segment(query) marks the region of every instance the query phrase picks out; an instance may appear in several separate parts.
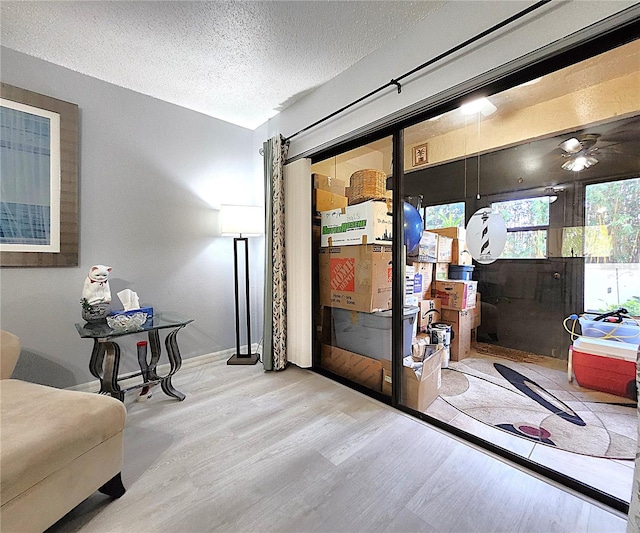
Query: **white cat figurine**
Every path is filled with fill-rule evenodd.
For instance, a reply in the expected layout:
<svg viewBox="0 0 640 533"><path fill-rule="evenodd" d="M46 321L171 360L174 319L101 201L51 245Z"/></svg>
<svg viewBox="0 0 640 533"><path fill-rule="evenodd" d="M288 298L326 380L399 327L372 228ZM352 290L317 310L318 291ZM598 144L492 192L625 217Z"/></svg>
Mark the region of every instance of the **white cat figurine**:
<svg viewBox="0 0 640 533"><path fill-rule="evenodd" d="M89 305L101 303L111 303L111 295L108 278L112 268L104 265L96 265L92 266L84 283L82 294L82 298L87 300Z"/></svg>

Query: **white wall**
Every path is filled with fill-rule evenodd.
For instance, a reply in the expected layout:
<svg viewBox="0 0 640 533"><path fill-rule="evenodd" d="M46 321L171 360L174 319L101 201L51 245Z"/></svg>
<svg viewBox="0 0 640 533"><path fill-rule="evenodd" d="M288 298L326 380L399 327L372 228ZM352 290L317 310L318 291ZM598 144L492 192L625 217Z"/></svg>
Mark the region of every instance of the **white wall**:
<svg viewBox="0 0 640 533"><path fill-rule="evenodd" d="M594 0L582 0L570 2L552 2L492 35L405 80L401 95L391 88L306 133L292 139L289 157L304 153L384 117L438 94L452 87L503 65L627 8L636 5L636 12L640 11L636 2L611 0L606 2ZM476 35L531 5L534 1L456 1L450 2L387 45L368 56L346 71L325 84L269 121L269 129L287 137L356 99L438 55Z"/></svg>
<svg viewBox="0 0 640 533"><path fill-rule="evenodd" d="M87 371L92 342L79 338L73 323L81 321L79 302L83 281L91 265L98 263L112 265L111 289L115 303L117 292L127 287L139 293L142 302L160 310L173 310L196 320L178 335L183 359L235 347L232 239L215 235L216 209L221 203L263 204L261 157L252 151L252 131L130 91L2 47L2 82L78 104L80 112L79 144L80 266L75 268L3 268L0 273L0 326L20 336L24 348L15 373L18 377L64 387L95 379ZM262 330L263 238L251 242L252 296L252 340L258 343ZM133 356L138 335L123 338L123 369L136 370Z"/></svg>

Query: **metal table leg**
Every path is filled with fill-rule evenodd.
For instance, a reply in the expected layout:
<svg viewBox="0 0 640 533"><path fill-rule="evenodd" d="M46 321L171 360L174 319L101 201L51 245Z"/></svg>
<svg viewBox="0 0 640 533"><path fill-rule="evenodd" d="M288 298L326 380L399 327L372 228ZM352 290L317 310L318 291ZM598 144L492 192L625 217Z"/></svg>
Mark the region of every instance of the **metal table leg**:
<svg viewBox="0 0 640 533"><path fill-rule="evenodd" d="M104 392L109 394L113 397L118 399L124 403L124 392L120 388L117 381L118 377L120 354L120 349L117 343L111 341L107 341L102 343L104 347L104 376L101 382L101 392L104 388Z"/></svg>
<svg viewBox="0 0 640 533"><path fill-rule="evenodd" d="M103 367L105 351L103 343L99 342L95 338L91 356L89 367L91 374L99 380L100 384L100 394L104 394L107 392L104 386L103 379Z"/></svg>
<svg viewBox="0 0 640 533"><path fill-rule="evenodd" d="M180 401L185 400L185 395L173 387L171 380L172 376L180 369L182 361L177 342L176 336L181 327L179 327L170 333L165 340L165 344L170 364L170 373L161 380L161 387L165 394L176 398Z"/></svg>
<svg viewBox="0 0 640 533"><path fill-rule="evenodd" d="M172 376L180 369L182 361L176 338L178 331L185 326L181 326L169 333L165 341L165 345L170 365L170 371L166 376L162 377L158 376L156 369L161 353L161 346L159 338L159 334L157 330L149 331L148 335L151 352L151 357L148 371L150 380L160 380L161 386L164 393L181 401L185 399L185 395L181 392L175 389L171 381Z"/></svg>

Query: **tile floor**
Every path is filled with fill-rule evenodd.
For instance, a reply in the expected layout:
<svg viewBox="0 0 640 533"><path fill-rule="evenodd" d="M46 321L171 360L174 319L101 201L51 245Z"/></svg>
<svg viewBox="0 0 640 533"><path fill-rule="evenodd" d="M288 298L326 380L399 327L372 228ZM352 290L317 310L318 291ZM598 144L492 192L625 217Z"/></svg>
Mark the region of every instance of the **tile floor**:
<svg viewBox="0 0 640 533"><path fill-rule="evenodd" d="M463 413L439 397L425 412L436 418L546 467L548 467L626 502L630 501L634 466L634 461L593 457L569 452L518 437L483 423ZM558 389L553 393L560 399L569 401L583 399L607 401L621 401L618 397L580 387L574 380L569 384L567 377L566 361L545 357L540 364L526 363L538 372L558 384ZM487 357L474 352L472 357Z"/></svg>

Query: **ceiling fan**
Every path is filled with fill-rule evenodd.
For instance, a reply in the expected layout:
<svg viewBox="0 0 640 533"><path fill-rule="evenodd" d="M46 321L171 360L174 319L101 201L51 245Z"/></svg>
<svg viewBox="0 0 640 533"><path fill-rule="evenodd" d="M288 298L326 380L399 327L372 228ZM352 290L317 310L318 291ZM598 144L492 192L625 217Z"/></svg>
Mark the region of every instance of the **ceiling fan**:
<svg viewBox="0 0 640 533"><path fill-rule="evenodd" d="M567 159L561 166L562 169L577 172L584 170L598 163L598 159L593 155L598 149L595 145L600 135L596 134L585 134L578 137L572 137L560 143L559 147L563 152L563 157Z"/></svg>

